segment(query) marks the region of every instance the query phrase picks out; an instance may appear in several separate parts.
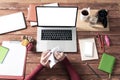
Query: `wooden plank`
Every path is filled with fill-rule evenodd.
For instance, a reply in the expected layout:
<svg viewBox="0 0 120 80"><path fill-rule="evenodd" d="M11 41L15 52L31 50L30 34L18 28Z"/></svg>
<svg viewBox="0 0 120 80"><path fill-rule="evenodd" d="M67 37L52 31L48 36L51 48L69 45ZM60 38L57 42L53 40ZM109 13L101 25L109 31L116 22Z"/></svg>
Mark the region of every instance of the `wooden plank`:
<svg viewBox="0 0 120 80"><path fill-rule="evenodd" d="M41 3L39 2L45 3L49 3L47 2L51 3L54 2L58 2L71 3L77 3L75 2L80 3L82 2L87 3L116 3L120 2L119 0L105 0L107 1L103 0L25 0L26 1L23 0L7 0L8 1L4 0L0 0L1 3L8 2L16 2L23 3L23 2L24 1L25 4L26 3Z"/></svg>

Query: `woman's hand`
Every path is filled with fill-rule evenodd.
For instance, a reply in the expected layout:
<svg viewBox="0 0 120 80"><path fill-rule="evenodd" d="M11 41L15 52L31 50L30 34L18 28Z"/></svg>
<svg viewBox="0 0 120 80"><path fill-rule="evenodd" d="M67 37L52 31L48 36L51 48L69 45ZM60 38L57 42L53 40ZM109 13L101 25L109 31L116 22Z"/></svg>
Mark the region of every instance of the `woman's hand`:
<svg viewBox="0 0 120 80"><path fill-rule="evenodd" d="M56 51L54 54L54 55L56 59L56 60L61 61L65 58L65 54L62 52Z"/></svg>
<svg viewBox="0 0 120 80"><path fill-rule="evenodd" d="M49 62L49 60L48 59L51 54L47 54L50 52L48 51L44 51L41 55L40 63L44 66L47 66Z"/></svg>

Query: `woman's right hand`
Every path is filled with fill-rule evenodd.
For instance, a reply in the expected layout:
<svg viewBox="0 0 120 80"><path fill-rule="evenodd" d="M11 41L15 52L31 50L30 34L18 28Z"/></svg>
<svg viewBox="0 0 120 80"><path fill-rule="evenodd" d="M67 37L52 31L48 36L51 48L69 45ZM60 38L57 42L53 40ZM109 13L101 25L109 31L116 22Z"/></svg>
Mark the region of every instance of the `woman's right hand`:
<svg viewBox="0 0 120 80"><path fill-rule="evenodd" d="M49 64L49 60L48 59L51 54L47 54L50 52L48 51L44 51L43 53L42 51L40 62L43 66L47 66Z"/></svg>

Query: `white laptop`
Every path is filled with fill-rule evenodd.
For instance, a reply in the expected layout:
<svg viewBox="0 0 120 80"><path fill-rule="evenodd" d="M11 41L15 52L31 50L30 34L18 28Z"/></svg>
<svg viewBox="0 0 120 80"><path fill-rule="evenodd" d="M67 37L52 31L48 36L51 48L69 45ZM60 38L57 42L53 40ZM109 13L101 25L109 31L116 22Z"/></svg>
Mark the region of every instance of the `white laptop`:
<svg viewBox="0 0 120 80"><path fill-rule="evenodd" d="M65 52L77 52L76 34L76 30L77 10L78 12L77 7L70 7L66 6L62 7L64 6L59 7L53 6L38 6L36 7L37 21L38 25L37 30L37 41L36 50L37 52L41 52L46 50L51 49L55 47L59 47L60 49L61 50Z"/></svg>

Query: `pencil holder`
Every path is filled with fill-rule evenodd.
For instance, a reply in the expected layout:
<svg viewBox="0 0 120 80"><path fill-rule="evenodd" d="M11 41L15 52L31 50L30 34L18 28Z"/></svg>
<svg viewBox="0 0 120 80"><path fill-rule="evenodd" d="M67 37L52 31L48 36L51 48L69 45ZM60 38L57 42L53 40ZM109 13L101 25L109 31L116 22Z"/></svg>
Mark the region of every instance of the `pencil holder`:
<svg viewBox="0 0 120 80"><path fill-rule="evenodd" d="M29 42L27 39L24 39L21 44L24 46L27 46Z"/></svg>
<svg viewBox="0 0 120 80"><path fill-rule="evenodd" d="M31 51L33 47L33 43L31 42L29 43L28 43L27 47L27 51Z"/></svg>

